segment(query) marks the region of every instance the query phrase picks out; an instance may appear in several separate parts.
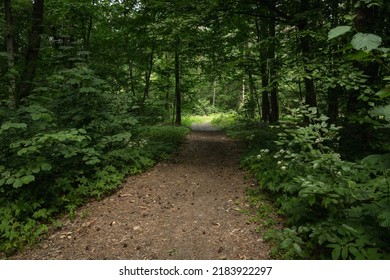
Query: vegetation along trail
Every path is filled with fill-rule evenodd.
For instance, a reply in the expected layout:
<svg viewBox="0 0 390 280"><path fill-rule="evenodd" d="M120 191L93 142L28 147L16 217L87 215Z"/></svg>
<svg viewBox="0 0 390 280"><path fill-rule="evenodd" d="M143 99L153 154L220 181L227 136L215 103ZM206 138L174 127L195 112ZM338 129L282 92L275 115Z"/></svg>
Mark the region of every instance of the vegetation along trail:
<svg viewBox="0 0 390 280"><path fill-rule="evenodd" d="M206 126L196 126L196 130L191 133L173 161L159 164L148 172L128 179L122 188L115 194L100 201L89 203L78 211L75 219L67 221L61 229L50 233L46 239L32 249L25 251L13 257L19 259L265 259L269 258L269 251L260 234L255 232L255 225L246 223L247 217L242 210L247 207L244 200L244 191L252 182L244 179L244 173L239 170L238 163L240 148L237 142L228 140L222 132L213 130Z"/></svg>

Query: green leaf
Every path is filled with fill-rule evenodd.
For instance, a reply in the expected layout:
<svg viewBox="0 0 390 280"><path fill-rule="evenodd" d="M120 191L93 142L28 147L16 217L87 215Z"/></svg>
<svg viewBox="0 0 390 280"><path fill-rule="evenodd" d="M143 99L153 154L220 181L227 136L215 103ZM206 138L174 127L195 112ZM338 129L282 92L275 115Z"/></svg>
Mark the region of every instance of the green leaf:
<svg viewBox="0 0 390 280"><path fill-rule="evenodd" d="M289 248L291 245L293 241L291 238L286 238L286 240L285 238L281 244L281 247L285 249Z"/></svg>
<svg viewBox="0 0 390 280"><path fill-rule="evenodd" d="M348 255L349 249L348 251L349 246L348 245L344 245L346 246L343 246L342 251L342 257L345 261L348 257Z"/></svg>
<svg viewBox="0 0 390 280"><path fill-rule="evenodd" d="M99 90L93 87L83 87L78 90L82 93L98 93L99 91Z"/></svg>
<svg viewBox="0 0 390 280"><path fill-rule="evenodd" d="M48 216L48 212L47 209L44 208L39 210L35 212L34 212L33 216L35 219L42 218L46 218Z"/></svg>
<svg viewBox="0 0 390 280"><path fill-rule="evenodd" d="M14 189L15 188L19 188L23 186L23 183L21 179L16 179L13 184Z"/></svg>
<svg viewBox="0 0 390 280"><path fill-rule="evenodd" d="M380 225L383 227L388 228L390 228L390 210L388 210L384 212L378 216L379 220L381 221Z"/></svg>
<svg viewBox="0 0 390 280"><path fill-rule="evenodd" d="M340 258L341 252L341 247L337 247L333 249L332 252L332 259L334 260L338 260Z"/></svg>
<svg viewBox="0 0 390 280"><path fill-rule="evenodd" d="M31 175L27 175L27 176L22 177L21 180L23 183L24 184L28 184L35 180L35 176Z"/></svg>
<svg viewBox="0 0 390 280"><path fill-rule="evenodd" d="M301 255L302 254L302 250L300 246L296 243L293 244L294 249L298 255Z"/></svg>
<svg viewBox="0 0 390 280"><path fill-rule="evenodd" d="M314 194L309 194L306 198L308 203L310 204L308 205L314 205L316 201L316 198Z"/></svg>
<svg viewBox="0 0 390 280"><path fill-rule="evenodd" d="M380 106L376 107L373 109L369 111L370 115L379 116L383 116L386 120L390 120L390 105L385 105L387 106Z"/></svg>
<svg viewBox="0 0 390 280"><path fill-rule="evenodd" d="M41 119L42 115L42 113L33 113L31 114L32 120L34 120L35 121Z"/></svg>
<svg viewBox="0 0 390 280"><path fill-rule="evenodd" d="M384 88L375 94L378 96L382 99L389 97L390 97L390 86L388 86Z"/></svg>
<svg viewBox="0 0 390 280"><path fill-rule="evenodd" d="M15 182L15 178L11 177L6 180L6 184L9 185L13 184Z"/></svg>
<svg viewBox="0 0 390 280"><path fill-rule="evenodd" d="M354 233L358 234L359 233L355 230L357 229L355 229L350 226L346 224L342 224L342 227L351 232Z"/></svg>
<svg viewBox="0 0 390 280"><path fill-rule="evenodd" d="M89 51L79 51L78 50L77 55L82 56L87 56L91 54L91 52Z"/></svg>
<svg viewBox="0 0 390 280"><path fill-rule="evenodd" d="M80 83L81 81L77 79L73 78L72 78L68 80L68 83L71 85L75 85Z"/></svg>
<svg viewBox="0 0 390 280"><path fill-rule="evenodd" d="M29 153L31 154L37 151L38 151L38 147L36 146L29 146L31 147L23 148L17 152L18 157L19 156L23 156L25 154Z"/></svg>
<svg viewBox="0 0 390 280"><path fill-rule="evenodd" d="M362 159L361 163L367 166L376 168L381 170L384 171L387 169L390 169L390 153L385 153L387 154L376 154L370 155Z"/></svg>
<svg viewBox="0 0 390 280"><path fill-rule="evenodd" d="M366 52L362 51L360 51L354 54L349 56L349 58L350 60L363 61L367 58L370 57L370 54Z"/></svg>
<svg viewBox="0 0 390 280"><path fill-rule="evenodd" d="M44 171L49 171L53 168L52 167L50 164L46 163L45 163L41 165L41 169Z"/></svg>
<svg viewBox="0 0 390 280"><path fill-rule="evenodd" d="M351 30L351 26L339 26L330 30L328 34L328 40L330 40L340 36L350 31Z"/></svg>
<svg viewBox="0 0 390 280"><path fill-rule="evenodd" d="M355 247L351 247L353 246L349 247L349 251L355 258L360 260L364 259L364 257L360 251Z"/></svg>
<svg viewBox="0 0 390 280"><path fill-rule="evenodd" d="M90 158L87 162L86 160L85 164L90 165L94 165L98 164L101 160L96 157L94 157Z"/></svg>
<svg viewBox="0 0 390 280"><path fill-rule="evenodd" d="M390 48L385 48L381 47L383 48L378 48L378 50L384 53L385 54L386 54L390 52Z"/></svg>
<svg viewBox="0 0 390 280"><path fill-rule="evenodd" d="M27 128L27 124L25 123L17 123L8 122L4 123L1 127L0 134L2 131L3 130L8 130L12 128L18 128L23 129Z"/></svg>
<svg viewBox="0 0 390 280"><path fill-rule="evenodd" d="M381 44L382 42L382 38L374 34L367 33L363 33L359 32L360 33L355 34L351 42L352 46L357 50L361 50L367 52L369 52L373 50L378 48Z"/></svg>

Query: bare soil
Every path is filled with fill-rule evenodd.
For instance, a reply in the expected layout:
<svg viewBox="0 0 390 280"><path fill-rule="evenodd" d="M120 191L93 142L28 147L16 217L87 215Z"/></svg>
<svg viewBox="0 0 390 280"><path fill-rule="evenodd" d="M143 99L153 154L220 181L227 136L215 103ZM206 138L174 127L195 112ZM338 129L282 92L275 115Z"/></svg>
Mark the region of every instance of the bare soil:
<svg viewBox="0 0 390 280"><path fill-rule="evenodd" d="M248 222L248 216L242 212L249 207L245 202L245 189L251 186L252 180L245 179L245 174L238 166L240 147L239 143L228 139L222 132L216 131L207 125L194 126L194 130L187 138L177 155L172 161L159 164L147 172L137 176L131 176L115 194L102 200L89 203L77 211L76 219L63 218L63 228L50 231L47 237L32 248L27 249L14 256L13 259L146 259L269 259L269 248L262 238L262 234L257 232L257 225Z"/></svg>

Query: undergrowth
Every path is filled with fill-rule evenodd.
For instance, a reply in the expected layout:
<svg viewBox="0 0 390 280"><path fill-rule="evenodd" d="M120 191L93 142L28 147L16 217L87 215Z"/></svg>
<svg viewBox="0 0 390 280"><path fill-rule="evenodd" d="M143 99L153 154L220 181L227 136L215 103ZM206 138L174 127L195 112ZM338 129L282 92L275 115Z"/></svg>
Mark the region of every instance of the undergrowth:
<svg viewBox="0 0 390 280"><path fill-rule="evenodd" d="M265 237L274 244L273 257L288 259L390 259L390 176L390 153L372 155L354 163L342 159L337 149L339 127L328 123L328 117L318 116L315 108L297 109L277 127L269 128L246 128L241 131L236 130L236 134L246 140L249 146L249 150L242 160L242 166L250 171L258 182L258 188L250 191L248 201L257 201L264 195L272 200L284 222L283 227L273 226L271 221L266 223L271 224ZM263 223L269 220L264 213L269 213L262 205L253 216ZM303 115L310 121L308 125L302 123Z"/></svg>
<svg viewBox="0 0 390 280"><path fill-rule="evenodd" d="M48 230L48 225L54 221L59 214L67 213L72 219L76 209L89 199L98 199L118 189L125 178L129 174L137 174L154 165L156 161L170 158L174 153L189 129L174 127L168 127L149 126L139 128L140 134L133 136L129 133L122 133L104 137L94 144L87 131L71 130L53 134L34 135L30 140L23 140L23 144L9 144L12 148L8 150L8 155L5 161L15 163L0 166L1 176L0 182L2 195L0 199L0 251L6 256L13 253L22 246L27 244L31 245ZM6 136L3 125L1 135Z"/></svg>
<svg viewBox="0 0 390 280"><path fill-rule="evenodd" d="M188 127L189 127L193 124L200 124L204 123L211 122L221 114L217 113L213 113L215 114L203 115L186 115L182 117L182 125Z"/></svg>
<svg viewBox="0 0 390 280"><path fill-rule="evenodd" d="M154 165L156 161L169 158L177 148L189 130L183 127L147 126L141 122L143 118L130 114L132 103L126 97L109 93L109 87L86 67L80 66L62 71L50 78L48 87L37 89L37 94L32 95L26 104L15 110L0 109L0 120L2 124L0 130L0 257L4 258L14 253L23 246L32 244L46 233L50 224L56 223L56 216L63 214L74 215L75 209L90 199L98 199L117 190L128 174L137 174Z"/></svg>

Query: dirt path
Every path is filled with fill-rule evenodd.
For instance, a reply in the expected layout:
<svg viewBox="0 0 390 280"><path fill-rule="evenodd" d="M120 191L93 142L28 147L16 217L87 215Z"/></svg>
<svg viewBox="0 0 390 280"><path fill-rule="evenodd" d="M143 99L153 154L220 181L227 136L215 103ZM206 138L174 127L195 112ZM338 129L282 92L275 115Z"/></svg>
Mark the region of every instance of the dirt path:
<svg viewBox="0 0 390 280"><path fill-rule="evenodd" d="M51 232L48 238L33 248L14 256L15 259L265 259L269 258L267 245L263 241L261 234L255 232L255 225L246 224L247 216L239 209L245 209L244 191L252 182L244 180L244 173L238 169L239 148L237 143L228 140L221 131L208 131L195 131L189 135L179 154L172 162L159 164L148 172L138 176L131 177L117 193L98 202L93 202L81 208L73 221L66 220L64 225L60 230Z"/></svg>

